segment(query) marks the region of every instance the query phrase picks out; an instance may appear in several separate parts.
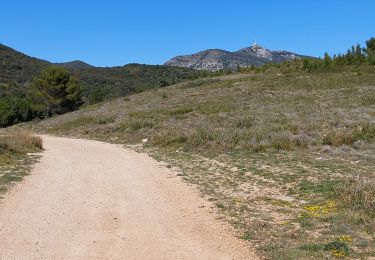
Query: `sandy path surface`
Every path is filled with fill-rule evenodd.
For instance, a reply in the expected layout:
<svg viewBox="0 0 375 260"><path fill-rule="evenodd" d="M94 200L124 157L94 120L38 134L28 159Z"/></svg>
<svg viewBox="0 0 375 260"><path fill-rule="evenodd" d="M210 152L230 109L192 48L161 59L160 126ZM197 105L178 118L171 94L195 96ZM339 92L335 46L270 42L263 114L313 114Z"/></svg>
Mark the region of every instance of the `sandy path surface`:
<svg viewBox="0 0 375 260"><path fill-rule="evenodd" d="M114 145L93 141L43 136L45 151L41 160L35 167L32 173L10 191L0 202L0 259L171 259L255 259L254 255L241 240L234 237L229 226L216 220L215 214L210 213L210 204L200 197L196 191L181 180L173 172L146 155L142 154Z"/></svg>

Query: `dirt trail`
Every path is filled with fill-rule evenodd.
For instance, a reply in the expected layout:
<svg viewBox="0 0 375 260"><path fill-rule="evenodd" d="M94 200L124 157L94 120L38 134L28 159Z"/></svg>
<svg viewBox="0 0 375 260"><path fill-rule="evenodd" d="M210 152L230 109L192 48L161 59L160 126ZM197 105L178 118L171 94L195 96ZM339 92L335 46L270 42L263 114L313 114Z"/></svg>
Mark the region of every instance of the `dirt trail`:
<svg viewBox="0 0 375 260"><path fill-rule="evenodd" d="M229 226L215 219L215 214L210 213L210 204L200 197L196 191L178 178L175 173L163 167L147 155L124 149L119 146L93 141L43 136L45 151L41 160L35 167L31 175L12 189L0 203L0 259L179 259L255 259L254 255L243 242L233 236Z"/></svg>

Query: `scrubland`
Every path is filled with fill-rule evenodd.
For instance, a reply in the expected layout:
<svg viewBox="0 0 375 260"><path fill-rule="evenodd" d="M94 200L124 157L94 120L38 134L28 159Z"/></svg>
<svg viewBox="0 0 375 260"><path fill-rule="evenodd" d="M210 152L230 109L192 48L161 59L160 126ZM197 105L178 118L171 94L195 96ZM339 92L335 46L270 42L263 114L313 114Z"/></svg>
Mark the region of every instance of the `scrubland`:
<svg viewBox="0 0 375 260"><path fill-rule="evenodd" d="M145 152L175 168L181 178L196 185L203 195L215 204L222 217L236 228L238 235L267 258L290 259L333 257L351 257L355 258L375 256L375 77L375 73L355 71L309 73L270 67L262 70L250 70L245 73L195 80L85 107L77 111L42 121L14 127L52 134L102 140L127 145Z"/></svg>

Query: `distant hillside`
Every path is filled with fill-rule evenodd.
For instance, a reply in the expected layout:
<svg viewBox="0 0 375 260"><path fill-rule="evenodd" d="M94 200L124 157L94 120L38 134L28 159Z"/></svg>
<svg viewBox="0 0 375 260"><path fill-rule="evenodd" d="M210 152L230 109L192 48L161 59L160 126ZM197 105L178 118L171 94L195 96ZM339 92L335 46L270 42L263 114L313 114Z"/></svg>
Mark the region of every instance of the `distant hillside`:
<svg viewBox="0 0 375 260"><path fill-rule="evenodd" d="M61 63L54 63L55 65L67 68L76 68L80 69L85 68L90 68L95 67L91 65L79 60L75 60L73 61Z"/></svg>
<svg viewBox="0 0 375 260"><path fill-rule="evenodd" d="M242 67L259 66L270 63L279 63L285 61L290 61L302 58L305 56L286 51L271 51L259 45L254 44L253 46L241 49L237 51L233 52L217 49L212 49L203 51L190 55L178 56L165 63L165 65L190 68L201 70L217 71L218 70L226 69L235 70L238 66Z"/></svg>
<svg viewBox="0 0 375 260"><path fill-rule="evenodd" d="M31 82L32 77L51 64L46 61L28 56L4 45L0 44L0 84L2 83L22 85L26 83Z"/></svg>
<svg viewBox="0 0 375 260"><path fill-rule="evenodd" d="M69 69L74 76L80 81L83 86L85 91L85 95L87 99L95 99L101 96L105 99L123 96L134 93L154 88L163 87L189 79L200 76L202 73L193 69L154 65L128 64L129 65L114 67L94 67L81 69L73 68Z"/></svg>
<svg viewBox="0 0 375 260"><path fill-rule="evenodd" d="M96 102L101 100L115 97L124 96L130 93L139 92L147 89L170 85L181 81L199 76L201 73L192 69L163 66L132 64L116 67L107 67L105 68L95 67L81 61L76 60L71 62L54 64L47 61L31 57L6 46L0 44L0 98L5 95L10 95L17 94L21 97L31 83L33 78L41 73L42 70L52 65L57 65L67 68L78 80L84 88L84 94L86 102Z"/></svg>

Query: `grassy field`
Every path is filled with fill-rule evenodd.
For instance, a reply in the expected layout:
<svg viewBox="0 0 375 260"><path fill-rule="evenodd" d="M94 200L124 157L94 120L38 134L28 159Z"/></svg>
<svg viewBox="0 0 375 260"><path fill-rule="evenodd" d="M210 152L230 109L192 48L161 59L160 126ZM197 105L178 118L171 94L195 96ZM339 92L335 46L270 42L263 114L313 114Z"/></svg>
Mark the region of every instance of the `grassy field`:
<svg viewBox="0 0 375 260"><path fill-rule="evenodd" d="M0 194L8 190L9 188L14 182L21 181L24 176L28 174L31 169L32 165L39 157L37 153L42 150L42 142L41 138L32 135L27 133L21 133L17 133L0 135Z"/></svg>
<svg viewBox="0 0 375 260"><path fill-rule="evenodd" d="M46 133L96 139L126 144L148 153L178 170L179 176L189 182L196 184L202 194L215 203L223 218L235 226L239 236L267 258L284 259L302 259L330 257L347 257L357 258L375 256L375 182L375 74L360 72L314 73L286 71L275 68L266 70L191 81L87 107L78 111L36 123L20 126Z"/></svg>

